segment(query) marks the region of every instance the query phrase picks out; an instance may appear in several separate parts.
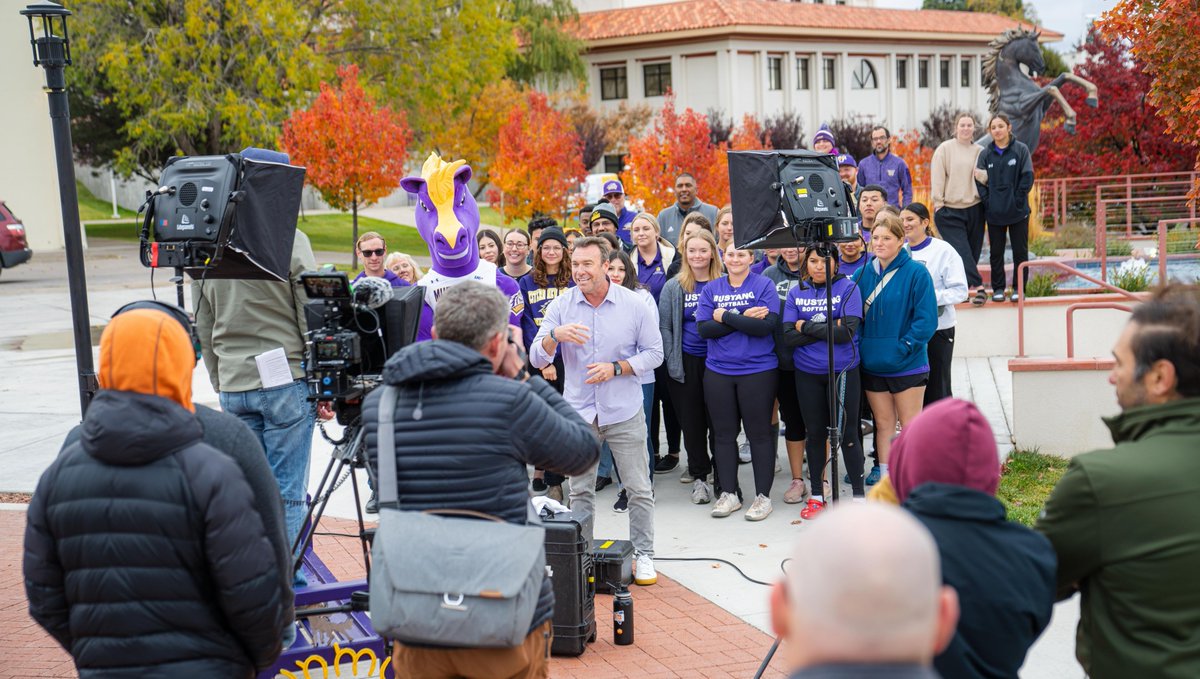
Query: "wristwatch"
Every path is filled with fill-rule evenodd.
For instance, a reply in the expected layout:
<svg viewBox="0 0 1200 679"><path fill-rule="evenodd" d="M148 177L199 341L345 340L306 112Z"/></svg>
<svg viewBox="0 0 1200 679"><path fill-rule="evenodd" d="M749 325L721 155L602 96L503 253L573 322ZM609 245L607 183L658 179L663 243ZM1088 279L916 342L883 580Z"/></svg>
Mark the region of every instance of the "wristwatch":
<svg viewBox="0 0 1200 679"><path fill-rule="evenodd" d="M612 364L614 368L614 377L623 375L623 370L621 365L619 361L613 361Z"/></svg>

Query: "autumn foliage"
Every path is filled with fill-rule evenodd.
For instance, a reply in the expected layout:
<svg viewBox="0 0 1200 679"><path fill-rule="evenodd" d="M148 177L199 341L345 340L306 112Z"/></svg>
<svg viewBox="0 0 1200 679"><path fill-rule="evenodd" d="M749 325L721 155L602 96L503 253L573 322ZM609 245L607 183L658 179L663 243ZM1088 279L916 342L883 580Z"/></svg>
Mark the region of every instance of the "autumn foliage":
<svg viewBox="0 0 1200 679"><path fill-rule="evenodd" d="M927 192L930 187L930 170L934 149L922 144L921 133L915 129L897 133L893 139L891 152L904 160L908 167L911 175L915 194L923 190Z"/></svg>
<svg viewBox="0 0 1200 679"><path fill-rule="evenodd" d="M358 68L352 65L338 70L340 82L336 88L321 82L319 95L307 110L297 110L284 124L280 145L291 157L292 162L306 167L306 181L320 193L325 202L335 209L351 210L353 217L353 242L358 240L358 207L380 200L395 190L404 174L407 149L412 137L404 112L394 112L385 106L377 106L358 81ZM351 262L356 265L356 252Z"/></svg>
<svg viewBox="0 0 1200 679"><path fill-rule="evenodd" d="M1070 136L1062 126L1062 116L1047 120L1033 160L1039 176L1052 177L1154 173L1188 170L1195 158L1197 149L1194 142L1177 143L1167 132L1167 122L1147 97L1153 86L1153 80L1139 59L1132 56L1125 45L1092 32L1083 48L1087 56L1075 69L1077 75L1100 85L1100 106L1093 109L1084 103L1085 94L1082 89L1063 87L1062 91L1078 115L1077 133Z"/></svg>
<svg viewBox="0 0 1200 679"><path fill-rule="evenodd" d="M578 188L586 172L582 162L580 142L573 126L564 114L552 107L544 94L532 90L510 108L506 123L500 128L497 153L491 168L491 179L495 188L489 192L489 199L500 211L505 220L532 218L534 213L563 214L568 195Z"/></svg>
<svg viewBox="0 0 1200 679"><path fill-rule="evenodd" d="M1112 10L1104 14L1099 23L1101 32L1110 39L1124 39L1130 42L1133 55L1152 80L1146 101L1157 108L1158 115L1166 125L1166 133L1188 148L1196 169L1200 171L1200 102L1200 30L1200 16L1194 0L1120 0ZM1193 186L1193 195L1200 191L1200 186Z"/></svg>

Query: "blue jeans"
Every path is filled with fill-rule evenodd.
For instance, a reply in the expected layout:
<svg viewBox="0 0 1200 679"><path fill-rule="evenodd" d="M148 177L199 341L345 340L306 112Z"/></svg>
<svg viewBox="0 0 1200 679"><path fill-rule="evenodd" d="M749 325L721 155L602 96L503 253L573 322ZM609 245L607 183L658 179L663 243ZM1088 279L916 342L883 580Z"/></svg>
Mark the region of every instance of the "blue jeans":
<svg viewBox="0 0 1200 679"><path fill-rule="evenodd" d="M299 534L306 514L306 498L313 429L315 418L315 405L307 400L308 388L303 381L297 380L291 384L273 388L239 392L222 392L219 396L221 408L245 422L257 437L262 445L283 499L289 547Z"/></svg>

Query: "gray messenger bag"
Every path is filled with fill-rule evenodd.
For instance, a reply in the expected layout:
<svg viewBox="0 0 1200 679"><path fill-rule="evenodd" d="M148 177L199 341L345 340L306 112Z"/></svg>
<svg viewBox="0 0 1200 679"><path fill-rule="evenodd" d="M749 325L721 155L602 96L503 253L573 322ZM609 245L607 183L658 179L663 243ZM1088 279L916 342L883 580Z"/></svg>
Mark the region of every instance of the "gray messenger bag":
<svg viewBox="0 0 1200 679"><path fill-rule="evenodd" d="M515 525L483 513L461 510L404 511L398 508L394 423L397 388L384 384L379 405L378 458L379 523L372 550L370 582L370 613L374 629L381 635L408 644L447 647L484 648L506 648L520 645L528 634L545 576L544 532L530 505L528 525Z"/></svg>

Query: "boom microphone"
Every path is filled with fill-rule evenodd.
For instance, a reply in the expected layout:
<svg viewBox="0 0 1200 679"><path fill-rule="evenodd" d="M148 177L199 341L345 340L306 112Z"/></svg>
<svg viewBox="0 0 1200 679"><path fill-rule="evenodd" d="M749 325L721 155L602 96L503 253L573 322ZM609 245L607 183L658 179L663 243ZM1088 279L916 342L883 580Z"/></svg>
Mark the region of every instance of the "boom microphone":
<svg viewBox="0 0 1200 679"><path fill-rule="evenodd" d="M369 309L376 309L384 305L393 298L393 291L392 286L386 279L369 276L365 276L354 283L353 288L353 300L356 305L364 306Z"/></svg>

